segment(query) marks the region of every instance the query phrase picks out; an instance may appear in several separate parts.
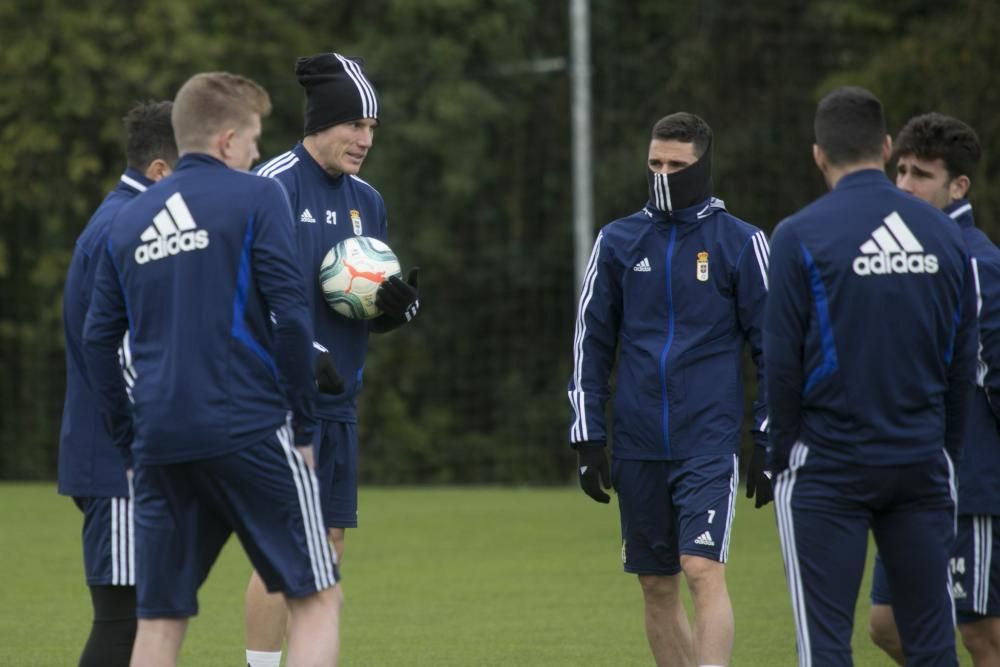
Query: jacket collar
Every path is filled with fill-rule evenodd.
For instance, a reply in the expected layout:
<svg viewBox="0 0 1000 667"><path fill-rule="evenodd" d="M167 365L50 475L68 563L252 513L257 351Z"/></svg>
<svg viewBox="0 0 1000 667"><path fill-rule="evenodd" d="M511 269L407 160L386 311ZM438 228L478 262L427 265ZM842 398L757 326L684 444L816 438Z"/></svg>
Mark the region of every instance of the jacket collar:
<svg viewBox="0 0 1000 667"><path fill-rule="evenodd" d="M972 205L967 199L964 198L953 203L944 209L944 212L957 222L962 227L970 227L974 226L974 221Z"/></svg>
<svg viewBox="0 0 1000 667"><path fill-rule="evenodd" d="M174 171L179 171L196 167L211 166L223 167L229 169L228 165L217 158L206 153L191 152L186 154L180 158L176 164Z"/></svg>
<svg viewBox="0 0 1000 667"><path fill-rule="evenodd" d="M840 190L846 188L856 187L874 184L887 184L892 185L883 169L866 168L846 174L840 178L833 190Z"/></svg>
<svg viewBox="0 0 1000 667"><path fill-rule="evenodd" d="M312 156L300 141L291 151L298 156L300 160L315 177L320 179L333 187L339 187L345 182L345 174L341 174L337 176L332 176L324 169L320 165Z"/></svg>
<svg viewBox="0 0 1000 667"><path fill-rule="evenodd" d="M656 209L651 201L647 201L642 211L649 219L656 222L677 223L698 223L718 211L726 211L725 202L713 196L690 207L669 212Z"/></svg>
<svg viewBox="0 0 1000 667"><path fill-rule="evenodd" d="M129 190L135 193L144 192L155 183L139 171L128 167L125 172L120 177L119 187Z"/></svg>

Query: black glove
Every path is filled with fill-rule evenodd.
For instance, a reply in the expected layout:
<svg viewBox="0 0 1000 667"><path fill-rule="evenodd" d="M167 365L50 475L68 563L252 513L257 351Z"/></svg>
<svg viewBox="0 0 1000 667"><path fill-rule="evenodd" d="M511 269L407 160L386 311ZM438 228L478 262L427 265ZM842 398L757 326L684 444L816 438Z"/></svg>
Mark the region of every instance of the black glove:
<svg viewBox="0 0 1000 667"><path fill-rule="evenodd" d="M610 496L602 490L601 486L607 489L611 489L609 464L602 443L581 443L578 447L578 471L581 489L589 496L597 502L608 504L610 500Z"/></svg>
<svg viewBox="0 0 1000 667"><path fill-rule="evenodd" d="M773 491L771 478L766 470L766 447L754 445L747 472L746 497L755 499L755 508L760 508L773 500Z"/></svg>
<svg viewBox="0 0 1000 667"><path fill-rule="evenodd" d="M314 362L314 376L319 392L327 394L341 394L344 390L344 382L337 372L332 355L328 352L320 352Z"/></svg>
<svg viewBox="0 0 1000 667"><path fill-rule="evenodd" d="M393 276L381 283L376 295L375 305L384 313L394 318L403 319L408 322L416 316L419 309L418 278L419 267L415 267L409 272L405 283L399 276Z"/></svg>

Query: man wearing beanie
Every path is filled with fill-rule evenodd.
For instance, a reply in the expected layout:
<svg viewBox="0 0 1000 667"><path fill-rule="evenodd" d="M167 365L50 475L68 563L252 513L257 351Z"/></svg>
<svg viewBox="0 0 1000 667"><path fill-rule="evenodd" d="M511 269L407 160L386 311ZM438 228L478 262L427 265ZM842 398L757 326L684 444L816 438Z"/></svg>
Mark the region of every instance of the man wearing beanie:
<svg viewBox="0 0 1000 667"><path fill-rule="evenodd" d="M417 268L410 270L406 281L394 276L379 289L377 304L384 313L374 320L352 320L336 313L325 302L317 277L322 260L331 247L351 236L367 236L387 241L387 219L383 197L370 185L357 176L371 147L378 122L379 99L360 61L334 52L299 58L294 71L306 94L303 140L288 151L258 166L256 174L281 181L287 191L297 229L299 259L306 275L312 305L317 351L316 370L321 392L315 409L319 423L317 472L321 488L322 514L339 562L343 557L345 529L357 526L357 487L358 453L356 413L369 331L380 333L395 329L413 318L418 312ZM246 596L247 656L249 667L279 666L286 623L285 603L279 595L268 595L256 571L251 577Z"/></svg>
<svg viewBox="0 0 1000 667"><path fill-rule="evenodd" d="M744 405L742 373L743 346L748 343L759 375L753 422L754 449L746 488L758 508L771 500L770 482L764 471L766 424L761 325L767 290L768 245L764 232L729 214L722 201L712 196L711 163L712 132L704 119L682 111L662 118L652 128L647 162L648 202L637 212L606 225L597 237L581 291L574 347L574 370L568 390L573 416L569 442L578 451L580 485L586 494L601 504L611 500L602 489L612 481L619 497L624 571L637 575L644 596L646 635L657 665L727 666L732 654L734 619L724 577L738 482L738 461ZM605 449L609 434L604 419L609 380L617 355L617 386L614 399L613 468L609 470ZM679 574L683 571L691 593L696 621L692 630L681 601Z"/></svg>

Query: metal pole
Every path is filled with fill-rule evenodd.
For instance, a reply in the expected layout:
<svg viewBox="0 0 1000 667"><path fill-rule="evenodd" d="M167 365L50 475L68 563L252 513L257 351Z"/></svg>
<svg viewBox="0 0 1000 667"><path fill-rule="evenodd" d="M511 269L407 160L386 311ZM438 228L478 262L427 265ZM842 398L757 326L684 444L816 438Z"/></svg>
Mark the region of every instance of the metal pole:
<svg viewBox="0 0 1000 667"><path fill-rule="evenodd" d="M592 132L590 52L589 0L570 0L572 117L573 203L574 229L574 264L577 290L581 288L593 241L593 219Z"/></svg>

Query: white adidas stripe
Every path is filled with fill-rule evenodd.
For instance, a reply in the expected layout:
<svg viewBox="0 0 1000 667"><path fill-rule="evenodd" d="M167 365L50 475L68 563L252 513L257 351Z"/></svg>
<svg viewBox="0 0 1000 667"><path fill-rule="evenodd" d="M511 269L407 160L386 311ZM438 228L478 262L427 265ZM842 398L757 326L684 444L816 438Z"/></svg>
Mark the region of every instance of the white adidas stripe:
<svg viewBox="0 0 1000 667"><path fill-rule="evenodd" d="M986 515L978 515L973 517L974 555L974 561L973 612L983 615L987 615L992 553L992 516Z"/></svg>
<svg viewBox="0 0 1000 667"><path fill-rule="evenodd" d="M198 228L180 192L176 192L166 200L165 205L178 229L181 231L186 231Z"/></svg>
<svg viewBox="0 0 1000 667"><path fill-rule="evenodd" d="M289 161L297 158L293 151L288 151L273 158L257 169L257 174L261 176L269 176L270 170L284 165Z"/></svg>
<svg viewBox="0 0 1000 667"><path fill-rule="evenodd" d="M126 174L122 174L120 178L121 182L126 184L140 192L144 192L147 190L147 186L146 186L132 178Z"/></svg>
<svg viewBox="0 0 1000 667"><path fill-rule="evenodd" d="M951 212L949 215L951 218L956 219L962 215L968 212L972 212L972 206L970 203L966 203L966 204L959 208Z"/></svg>
<svg viewBox="0 0 1000 667"><path fill-rule="evenodd" d="M860 250L866 254L893 254L902 252L911 253L923 252L924 248L916 238L897 212L894 211L882 219L885 224L878 227L872 234L872 238L861 245Z"/></svg>
<svg viewBox="0 0 1000 667"><path fill-rule="evenodd" d="M958 520L958 504L956 480L954 465L952 460L946 449L941 449L944 455L946 460L948 470L949 490L949 494L952 501L954 510L953 517L953 534L957 536Z"/></svg>
<svg viewBox="0 0 1000 667"><path fill-rule="evenodd" d="M349 174L350 178L370 188L377 193L377 190L369 183L363 179L353 174Z"/></svg>
<svg viewBox="0 0 1000 667"><path fill-rule="evenodd" d="M308 466L292 443L292 435L290 427L286 425L278 429L277 436L286 456L297 491L311 566L317 591L336 585L336 578L334 572L335 556L332 554L323 523L318 490L318 482L314 471Z"/></svg>
<svg viewBox="0 0 1000 667"><path fill-rule="evenodd" d="M800 568L795 540L794 522L791 505L797 469L805 463L809 449L801 442L797 442L792 448L789 459L790 467L775 477L774 484L774 495L779 535L781 543L796 629L799 667L812 667L811 645Z"/></svg>
<svg viewBox="0 0 1000 667"><path fill-rule="evenodd" d="M985 378L988 372L989 368L983 357L984 345L980 336L978 340L977 355L976 382L977 386L981 387L985 387ZM974 282L976 297L976 314L978 322L981 312L983 303L977 259L974 257L970 259Z"/></svg>
<svg viewBox="0 0 1000 667"><path fill-rule="evenodd" d="M733 456L733 470L730 480L730 491L728 501L728 513L722 541L720 558L720 562L725 563L728 561L728 553L730 542L733 522L736 506L736 500L739 482L739 471L738 458L735 453Z"/></svg>
<svg viewBox="0 0 1000 667"><path fill-rule="evenodd" d="M769 246L765 234L761 231L754 233L751 238L765 290L769 290L768 276L769 264Z"/></svg>
<svg viewBox="0 0 1000 667"><path fill-rule="evenodd" d="M599 233L594 245L586 271L580 297L574 340L574 353L573 390L569 392L569 398L575 414L575 418L571 427L571 442L583 442L589 439L586 411L585 393L581 387L584 356L583 342L586 336L586 328L585 314L591 300L597 275L597 269L601 246L603 239L603 233Z"/></svg>
<svg viewBox="0 0 1000 667"><path fill-rule="evenodd" d="M653 178L654 201L655 207L662 211L672 211L672 202L669 188L668 175L663 173L654 173Z"/></svg>
<svg viewBox="0 0 1000 667"><path fill-rule="evenodd" d="M110 503L110 519L111 527L110 534L111 544L110 551L112 571L111 581L112 585L118 585L120 580L120 564L119 557L120 549L119 544L121 537L119 530L119 525L118 498L111 498Z"/></svg>
<svg viewBox="0 0 1000 667"><path fill-rule="evenodd" d="M159 237L165 237L198 228L180 192L176 192L165 201L165 208L160 210L153 219L153 225L145 229L140 236L140 240L144 242L152 241Z"/></svg>
<svg viewBox="0 0 1000 667"><path fill-rule="evenodd" d="M153 219L153 226L158 234L163 237L175 234L179 231L167 209L161 209ZM140 238L145 241L145 235L153 228L148 228Z"/></svg>
<svg viewBox="0 0 1000 667"><path fill-rule="evenodd" d="M912 233L898 213L894 210L891 214L884 218L884 222L898 240L904 251L909 252L923 252L923 247Z"/></svg>
<svg viewBox="0 0 1000 667"><path fill-rule="evenodd" d="M130 481L130 497L116 497L110 498L110 553L112 573L111 578L111 585L118 586L135 586L134 549L134 521L131 485Z"/></svg>
<svg viewBox="0 0 1000 667"><path fill-rule="evenodd" d="M377 118L377 102L374 90L357 63L344 57L340 54L334 53L333 55L343 64L345 72L354 83L362 100L362 113L364 118Z"/></svg>
<svg viewBox="0 0 1000 667"><path fill-rule="evenodd" d="M267 177L273 178L282 173L290 169L300 162L297 156L294 159L272 170L268 173Z"/></svg>
<svg viewBox="0 0 1000 667"><path fill-rule="evenodd" d="M902 247L898 244L893 236L885 226L880 226L872 233L872 237L880 248L885 253L897 253L902 252Z"/></svg>
<svg viewBox="0 0 1000 667"><path fill-rule="evenodd" d="M127 552L128 562L128 574L127 585L135 586L135 533L134 528L135 524L134 519L134 490L132 478L129 476L128 481L129 493L127 513L127 528L128 548Z"/></svg>

